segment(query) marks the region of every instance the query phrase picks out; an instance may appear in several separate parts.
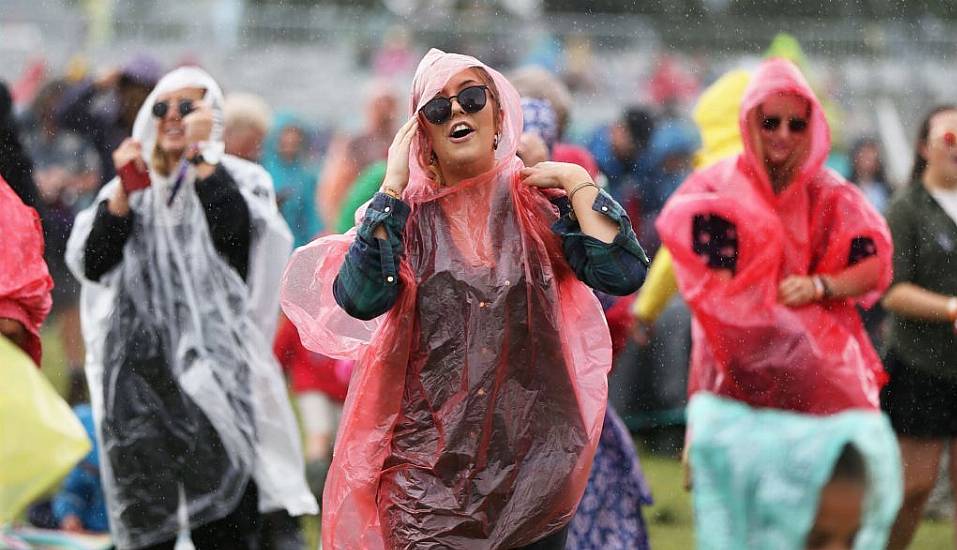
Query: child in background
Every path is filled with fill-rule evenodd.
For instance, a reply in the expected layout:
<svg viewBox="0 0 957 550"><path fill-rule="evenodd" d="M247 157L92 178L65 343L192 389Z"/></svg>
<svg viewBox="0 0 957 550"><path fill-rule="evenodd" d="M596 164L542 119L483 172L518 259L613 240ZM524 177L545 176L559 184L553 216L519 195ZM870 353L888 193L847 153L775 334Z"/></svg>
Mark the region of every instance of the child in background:
<svg viewBox="0 0 957 550"><path fill-rule="evenodd" d="M845 444L828 482L821 491L817 513L814 524L806 540L806 550L848 550L852 549L862 521L862 512L867 485L867 472L863 457L853 444Z"/></svg>
<svg viewBox="0 0 957 550"><path fill-rule="evenodd" d="M331 462L333 446L347 391L351 368L350 362L336 360L309 351L302 346L296 327L284 315L280 322L274 346L274 352L280 364L289 374L299 410L301 426L305 432L305 455L307 480L311 489L320 501L326 475Z"/></svg>
<svg viewBox="0 0 957 550"><path fill-rule="evenodd" d="M853 548L857 550L884 548L902 497L899 454L885 452L894 435L886 416L876 412L853 410L828 416L809 415L771 409L752 408L743 403L701 391L693 397L688 409L691 469L698 549L733 549L742 548L788 550Z"/></svg>
<svg viewBox="0 0 957 550"><path fill-rule="evenodd" d="M66 478L61 489L54 497L52 503L52 512L59 528L70 532L87 532L105 533L109 531L109 526L105 503L105 499L100 480L98 452L98 446L94 432L93 413L89 404L75 406L74 412L82 424L93 446L91 450Z"/></svg>
<svg viewBox="0 0 957 550"><path fill-rule="evenodd" d="M644 477L633 441L623 422L609 403L607 407L599 441L586 488L570 527L565 547L570 550L601 550L607 548L626 548L634 550L646 550L650 547L641 508L652 504L650 489ZM522 98L524 131L517 154L527 166L549 159L557 138L556 113L547 99ZM631 319L629 314L631 298L614 296L595 291L605 313L612 344L613 362L627 342Z"/></svg>

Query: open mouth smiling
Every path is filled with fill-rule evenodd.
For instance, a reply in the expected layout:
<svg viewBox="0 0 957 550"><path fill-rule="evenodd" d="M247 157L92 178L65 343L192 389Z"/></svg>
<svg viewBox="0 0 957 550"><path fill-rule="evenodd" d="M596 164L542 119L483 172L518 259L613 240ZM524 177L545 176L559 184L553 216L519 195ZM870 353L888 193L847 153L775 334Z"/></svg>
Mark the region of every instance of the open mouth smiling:
<svg viewBox="0 0 957 550"><path fill-rule="evenodd" d="M463 122L460 122L453 125L448 137L450 137L452 141L458 141L465 140L475 132L475 129Z"/></svg>

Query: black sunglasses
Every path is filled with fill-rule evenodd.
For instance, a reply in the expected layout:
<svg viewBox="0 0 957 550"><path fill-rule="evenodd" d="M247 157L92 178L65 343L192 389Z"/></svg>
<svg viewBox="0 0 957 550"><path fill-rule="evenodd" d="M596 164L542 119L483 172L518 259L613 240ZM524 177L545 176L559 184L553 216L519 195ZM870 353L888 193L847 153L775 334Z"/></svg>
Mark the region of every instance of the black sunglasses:
<svg viewBox="0 0 957 550"><path fill-rule="evenodd" d="M169 101L157 101L152 108L152 113L154 117L161 119L167 115L169 111L170 105ZM181 99L178 103L177 108L180 115L184 117L194 110L193 101L188 99Z"/></svg>
<svg viewBox="0 0 957 550"><path fill-rule="evenodd" d="M487 103L487 86L482 85L468 86L460 91L458 95L450 97L436 97L427 102L420 110L424 117L430 122L437 125L448 121L452 115L452 100L456 98L463 111L471 114L481 111Z"/></svg>
<svg viewBox="0 0 957 550"><path fill-rule="evenodd" d="M808 128L808 122L806 119L794 118L790 118L787 125L790 132L793 133L802 133ZM772 132L776 131L780 126L782 122L782 117L764 117L762 120L762 128L767 131Z"/></svg>

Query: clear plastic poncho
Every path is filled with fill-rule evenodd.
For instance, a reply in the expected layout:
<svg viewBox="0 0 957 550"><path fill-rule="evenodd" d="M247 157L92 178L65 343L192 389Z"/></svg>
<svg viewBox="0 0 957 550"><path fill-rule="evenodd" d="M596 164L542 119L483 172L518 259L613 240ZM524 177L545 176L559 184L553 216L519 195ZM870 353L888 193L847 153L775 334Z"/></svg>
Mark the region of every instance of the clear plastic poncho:
<svg viewBox="0 0 957 550"><path fill-rule="evenodd" d="M605 409L612 348L601 308L593 293L578 280L564 259L560 240L549 228L558 215L543 193L522 184L517 177L522 164L515 154L522 127L519 94L502 75L473 58L431 50L420 63L413 82L410 114L439 93L451 76L473 66L484 69L493 79L504 118L493 170L450 188L439 187L428 176L424 133L414 141L409 160L411 177L403 199L413 207L403 237L406 254L400 264L401 292L392 310L371 322L351 318L335 304L331 287L355 234L327 236L297 250L284 275L282 301L284 312L297 325L306 348L335 358L357 358L323 501L323 547L332 550L512 548L532 543L569 523L586 484Z"/></svg>
<svg viewBox="0 0 957 550"><path fill-rule="evenodd" d="M739 123L745 151L693 173L670 199L655 225L673 258L679 286L694 315L692 360L688 392L705 390L760 406L824 414L855 408L878 409L880 389L886 379L880 359L871 344L854 306L872 306L890 283L892 247L888 226L859 190L823 166L830 147L830 135L823 109L797 68L787 60L775 59L763 62L750 81L741 104ZM757 107L769 96L781 93L797 94L810 104L810 148L788 188L775 195L763 164L755 150L754 137L759 130ZM882 265L878 287L860 298L827 300L792 309L777 302L777 288L788 275L833 274L846 270L859 245L871 247ZM732 277L712 267L702 249L732 244L737 246L736 267ZM715 216L731 224L726 243L708 242L709 237L695 232L696 225L710 223Z"/></svg>
<svg viewBox="0 0 957 550"><path fill-rule="evenodd" d="M224 517L235 508L250 479L258 485L261 511L284 508L294 515L317 512L317 505L305 482L299 435L280 369L270 351L278 315L278 286L281 270L291 249L291 234L276 209L271 180L260 166L226 155L221 162L235 180L248 206L252 228L248 275L245 282L215 250L201 204L193 188L194 168L181 163L167 179L150 169L152 186L129 197L135 222L120 263L97 282L84 278L84 250L98 204L109 197L119 182L116 178L104 187L93 205L79 214L68 244L67 261L82 284L81 313L87 352L86 369L100 444L102 476L114 539L119 549L135 548L175 538L179 529L178 508L185 501L190 525L197 526ZM141 142L145 161L150 165L158 128L151 108L159 95L186 87L202 88L214 112L214 129L209 143L222 149L222 91L212 78L200 69L189 67L175 70L163 78L144 103L135 122L133 136ZM166 205L179 169L185 167L185 176L172 204Z"/></svg>
<svg viewBox="0 0 957 550"><path fill-rule="evenodd" d="M817 513L821 491L831 478L835 464L845 444L852 444L863 456L867 470L867 485L859 532L852 547L858 550L885 548L890 530L902 501L901 462L894 433L885 415L872 411L850 411L826 417L765 409L753 409L739 402L702 392L693 396L688 409L689 430L691 434L690 457L698 548L704 550L754 549L803 550Z"/></svg>

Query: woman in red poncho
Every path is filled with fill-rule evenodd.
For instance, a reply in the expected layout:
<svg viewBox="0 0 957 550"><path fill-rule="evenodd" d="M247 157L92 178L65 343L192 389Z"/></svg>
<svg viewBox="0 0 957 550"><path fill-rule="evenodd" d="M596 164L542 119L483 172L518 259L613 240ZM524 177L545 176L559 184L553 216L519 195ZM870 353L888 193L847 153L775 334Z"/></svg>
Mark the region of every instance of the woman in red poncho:
<svg viewBox="0 0 957 550"><path fill-rule="evenodd" d="M0 334L24 350L39 367L41 358L40 326L51 309L53 283L43 256L44 245L42 229L36 211L25 205L8 184L0 177L0 233L4 242L0 256Z"/></svg>
<svg viewBox="0 0 957 550"><path fill-rule="evenodd" d="M739 123L745 151L693 174L670 200L657 223L663 241L673 254L680 287L694 314L694 339L689 394L703 389L758 406L789 409L805 413L827 414L851 408L878 409L879 390L886 378L879 359L866 335L854 306L873 304L890 282L892 246L886 223L854 186L823 166L830 148L829 130L822 107L795 65L779 58L765 61L754 74L741 104Z"/></svg>
<svg viewBox="0 0 957 550"><path fill-rule="evenodd" d="M382 190L372 199L355 231L318 240L297 251L287 268L282 292L284 313L298 326L305 347L332 357L358 358L324 495L323 546L332 549L525 548L563 548L567 526L584 489L604 413L611 346L600 305L586 285L620 296L635 291L644 279L646 260L622 208L596 187L584 168L548 161L525 169L515 154L522 128L521 99L506 79L474 58L431 50L419 65L413 84L410 119L395 137Z"/></svg>

